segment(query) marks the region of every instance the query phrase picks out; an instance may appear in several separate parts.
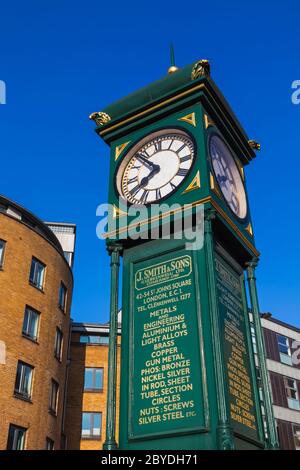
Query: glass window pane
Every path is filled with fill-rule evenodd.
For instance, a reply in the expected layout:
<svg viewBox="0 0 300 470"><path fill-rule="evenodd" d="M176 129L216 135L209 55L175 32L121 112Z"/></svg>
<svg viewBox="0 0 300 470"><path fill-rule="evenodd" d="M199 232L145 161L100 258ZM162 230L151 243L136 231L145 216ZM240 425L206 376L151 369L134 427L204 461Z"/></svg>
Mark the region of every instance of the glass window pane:
<svg viewBox="0 0 300 470"><path fill-rule="evenodd" d="M66 288L63 283L61 283L59 293L59 305L64 311L65 306L66 296Z"/></svg>
<svg viewBox="0 0 300 470"><path fill-rule="evenodd" d="M91 421L91 413L83 413L82 418L82 436L88 436L90 435Z"/></svg>
<svg viewBox="0 0 300 470"><path fill-rule="evenodd" d="M24 449L26 429L14 425L10 425L9 430L7 446L8 451L9 450L22 450Z"/></svg>
<svg viewBox="0 0 300 470"><path fill-rule="evenodd" d="M96 369L95 372L95 388L101 390L103 387L103 369Z"/></svg>
<svg viewBox="0 0 300 470"><path fill-rule="evenodd" d="M30 395L31 387L32 370L30 367L26 366L24 368L24 381L23 390L25 394L29 396Z"/></svg>
<svg viewBox="0 0 300 470"><path fill-rule="evenodd" d="M0 240L0 267L2 267L3 266L4 256L5 242L2 240Z"/></svg>
<svg viewBox="0 0 300 470"><path fill-rule="evenodd" d="M101 336L101 344L108 344L109 342L109 336Z"/></svg>
<svg viewBox="0 0 300 470"><path fill-rule="evenodd" d="M92 389L93 387L93 369L91 368L86 368L85 371L85 375L84 388L87 389Z"/></svg>
<svg viewBox="0 0 300 470"><path fill-rule="evenodd" d="M22 328L23 333L28 334L29 330L29 320L30 314L29 316L29 311L30 310L26 309L25 310L23 325L23 330Z"/></svg>
<svg viewBox="0 0 300 470"><path fill-rule="evenodd" d="M34 258L32 260L30 272L30 282L34 284L37 287L41 289L43 288L44 275L45 269L45 265L40 262Z"/></svg>
<svg viewBox="0 0 300 470"><path fill-rule="evenodd" d="M89 337L85 335L81 335L80 338L80 343L88 343L89 341Z"/></svg>
<svg viewBox="0 0 300 470"><path fill-rule="evenodd" d="M28 307L26 307L24 315L24 318L22 332L27 336L28 336L33 339L37 339L38 326L39 314L35 311L31 309Z"/></svg>
<svg viewBox="0 0 300 470"><path fill-rule="evenodd" d="M94 413L94 419L93 428L92 432L93 436L100 436L101 434L101 414L99 413Z"/></svg>

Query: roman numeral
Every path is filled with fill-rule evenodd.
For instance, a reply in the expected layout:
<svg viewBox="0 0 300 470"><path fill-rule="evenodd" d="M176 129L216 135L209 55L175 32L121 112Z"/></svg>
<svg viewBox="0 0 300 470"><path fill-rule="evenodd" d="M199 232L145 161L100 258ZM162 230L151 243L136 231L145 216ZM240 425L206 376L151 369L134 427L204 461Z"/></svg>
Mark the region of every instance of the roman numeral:
<svg viewBox="0 0 300 470"><path fill-rule="evenodd" d="M130 184L132 184L138 181L137 175L136 177L130 179L129 178L127 182L128 186Z"/></svg>
<svg viewBox="0 0 300 470"><path fill-rule="evenodd" d="M149 157L149 155L145 152L144 152L141 151L137 153L136 156L137 159L141 159L140 160L143 164L143 159L148 159Z"/></svg>
<svg viewBox="0 0 300 470"><path fill-rule="evenodd" d="M180 168L177 173L176 176L186 176L189 170L187 169L182 169Z"/></svg>
<svg viewBox="0 0 300 470"><path fill-rule="evenodd" d="M172 138L171 141L167 149L168 151L170 149L174 141Z"/></svg>
<svg viewBox="0 0 300 470"><path fill-rule="evenodd" d="M161 199L161 190L160 189L156 189L156 199Z"/></svg>
<svg viewBox="0 0 300 470"><path fill-rule="evenodd" d="M183 150L186 145L187 144L183 144L180 148L176 150L176 153L179 154L181 150Z"/></svg>
<svg viewBox="0 0 300 470"><path fill-rule="evenodd" d="M156 152L160 152L162 149L162 143L159 139L159 141L155 141L154 144L155 150Z"/></svg>
<svg viewBox="0 0 300 470"><path fill-rule="evenodd" d="M129 191L132 196L135 196L140 190L141 189L139 185L136 186L132 189Z"/></svg>
<svg viewBox="0 0 300 470"><path fill-rule="evenodd" d="M144 204L147 202L148 194L149 196L149 191L145 190L144 191L140 199L140 201L143 205Z"/></svg>
<svg viewBox="0 0 300 470"><path fill-rule="evenodd" d="M177 188L172 182L168 183L171 185L172 190L176 189Z"/></svg>
<svg viewBox="0 0 300 470"><path fill-rule="evenodd" d="M191 155L187 155L183 157L180 157L180 162L182 163L191 159Z"/></svg>

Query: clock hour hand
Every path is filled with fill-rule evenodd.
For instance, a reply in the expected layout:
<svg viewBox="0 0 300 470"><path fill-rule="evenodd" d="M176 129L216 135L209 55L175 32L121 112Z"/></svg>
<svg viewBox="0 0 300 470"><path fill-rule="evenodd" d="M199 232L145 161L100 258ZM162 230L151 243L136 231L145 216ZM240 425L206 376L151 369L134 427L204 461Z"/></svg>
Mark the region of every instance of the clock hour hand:
<svg viewBox="0 0 300 470"><path fill-rule="evenodd" d="M142 187L147 186L147 185L152 177L156 175L160 170L160 166L155 164L153 164L153 166L152 170L149 174L149 175L141 179L140 186Z"/></svg>

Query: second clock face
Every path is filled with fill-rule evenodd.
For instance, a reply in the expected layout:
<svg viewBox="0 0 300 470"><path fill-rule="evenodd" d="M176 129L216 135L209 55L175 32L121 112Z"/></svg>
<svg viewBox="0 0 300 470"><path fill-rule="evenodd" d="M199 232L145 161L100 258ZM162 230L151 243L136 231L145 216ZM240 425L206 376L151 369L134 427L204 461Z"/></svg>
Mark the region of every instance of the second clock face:
<svg viewBox="0 0 300 470"><path fill-rule="evenodd" d="M116 179L117 188L120 195L132 204L152 204L161 200L171 195L186 178L192 166L194 160L195 152L194 144L191 137L186 132L176 129L164 129L148 135L133 147L124 158L117 172Z"/></svg>
<svg viewBox="0 0 300 470"><path fill-rule="evenodd" d="M247 214L247 203L244 185L239 171L237 165L231 152L223 140L217 135L212 135L209 142L209 151L212 165L218 184L227 203L234 214L243 220Z"/></svg>

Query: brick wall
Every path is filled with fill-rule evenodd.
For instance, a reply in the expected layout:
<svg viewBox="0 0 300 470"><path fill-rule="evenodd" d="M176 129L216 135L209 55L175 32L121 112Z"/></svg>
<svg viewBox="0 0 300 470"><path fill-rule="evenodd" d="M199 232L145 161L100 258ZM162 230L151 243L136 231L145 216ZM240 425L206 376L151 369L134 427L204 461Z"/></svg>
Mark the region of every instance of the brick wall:
<svg viewBox="0 0 300 470"><path fill-rule="evenodd" d="M97 450L101 449L105 438L106 412L107 384L108 360L108 345L88 345L79 343L79 333L73 333L71 345L71 363L69 373L67 396L66 431L67 439L67 448L71 450L81 449L82 450ZM102 420L101 437L96 439L81 439L82 412L102 412ZM84 391L84 373L87 367L104 368L103 383L103 390L95 392L93 391ZM119 343L117 359L118 374L117 389L117 418L119 414L119 385L120 345Z"/></svg>
<svg viewBox="0 0 300 470"><path fill-rule="evenodd" d="M60 445L65 374L69 325L69 317L73 286L72 274L62 254L47 240L35 231L16 219L0 213L0 238L6 241L5 257L3 268L0 272L0 343L5 345L6 355L4 363L0 363L0 382L1 386L0 401L0 414L1 418L0 435L0 449L5 449L7 445L8 430L10 423L27 428L25 449L44 449L47 436L55 442L55 448L59 449ZM32 402L25 401L14 396L14 389L18 359L34 366L32 393ZM26 304L41 312L38 339L36 343L22 336L22 331L24 312ZM29 275L32 256L36 257L46 265L46 273L43 293L29 284ZM58 408L58 413L56 417L49 413L49 402L50 384L53 377L60 385ZM54 346L56 326L62 330L64 337L63 353L61 363L54 356ZM66 311L65 315L58 307L58 294L61 280L65 284L68 290Z"/></svg>

